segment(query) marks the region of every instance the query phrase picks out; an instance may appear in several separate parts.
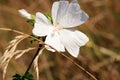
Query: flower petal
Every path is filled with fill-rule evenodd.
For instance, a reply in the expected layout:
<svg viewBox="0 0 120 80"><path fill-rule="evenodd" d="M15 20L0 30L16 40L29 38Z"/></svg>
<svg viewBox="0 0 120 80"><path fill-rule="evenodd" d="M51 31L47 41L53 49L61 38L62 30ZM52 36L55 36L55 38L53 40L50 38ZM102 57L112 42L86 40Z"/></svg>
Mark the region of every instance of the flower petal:
<svg viewBox="0 0 120 80"><path fill-rule="evenodd" d="M57 50L63 52L65 51L64 47L61 43L59 38L59 34L55 32L54 32L50 34L46 37L45 43L51 46ZM50 48L50 47L46 46L47 49L53 52L56 51Z"/></svg>
<svg viewBox="0 0 120 80"><path fill-rule="evenodd" d="M77 1L78 0L73 0L69 5L69 7L66 14L65 13L65 17L64 15L60 22L60 25L64 27L64 28L68 28L77 26L82 24L89 18L87 14L82 10L81 9Z"/></svg>
<svg viewBox="0 0 120 80"><path fill-rule="evenodd" d="M60 31L60 39L62 43L67 50L72 56L77 57L79 53L79 48L87 43L89 39L88 38L85 34L81 32L76 30L64 29Z"/></svg>
<svg viewBox="0 0 120 80"><path fill-rule="evenodd" d="M60 20L65 14L69 5L69 2L66 0L61 0L57 2L54 2L52 8L52 13L53 23L54 25L58 23Z"/></svg>
<svg viewBox="0 0 120 80"><path fill-rule="evenodd" d="M43 14L39 12L37 12L36 15L36 23L42 22L42 23L46 24L51 25L51 21L47 19L47 17Z"/></svg>
<svg viewBox="0 0 120 80"><path fill-rule="evenodd" d="M34 35L39 36L45 36L49 34L53 29L53 28L50 21L41 13L36 13L36 21L34 25L33 31L32 31Z"/></svg>

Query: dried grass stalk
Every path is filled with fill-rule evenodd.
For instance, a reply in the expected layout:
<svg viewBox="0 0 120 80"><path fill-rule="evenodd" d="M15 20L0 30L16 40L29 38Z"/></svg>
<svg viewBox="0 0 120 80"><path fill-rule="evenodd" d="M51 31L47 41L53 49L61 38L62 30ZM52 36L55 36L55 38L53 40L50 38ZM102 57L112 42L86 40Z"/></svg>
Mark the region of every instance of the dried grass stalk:
<svg viewBox="0 0 120 80"><path fill-rule="evenodd" d="M22 32L14 29L1 27L0 30L5 31L11 31L19 34L28 36L35 39L35 40L39 41L40 44L47 45L47 44L46 44L41 40L35 37L28 34ZM49 46L50 45L48 45L48 46Z"/></svg>
<svg viewBox="0 0 120 80"><path fill-rule="evenodd" d="M44 46L39 52L35 59L33 65L34 63L34 67L37 75L37 80L39 80L39 72L38 61L39 57L42 53L45 48Z"/></svg>
<svg viewBox="0 0 120 80"><path fill-rule="evenodd" d="M20 58L22 55L30 51L35 49L35 47L31 48L30 48L22 50L17 50L13 53L16 55L15 58L16 59Z"/></svg>
<svg viewBox="0 0 120 80"><path fill-rule="evenodd" d="M5 79L6 72L8 65L8 64L13 57L15 54L16 56L16 52L15 51L18 44L23 40L28 37L30 36L27 35L18 35L20 36L16 36L9 44L9 45L4 53L4 54L0 59L0 66L3 70L3 80Z"/></svg>
<svg viewBox="0 0 120 80"><path fill-rule="evenodd" d="M48 45L42 41L32 36L19 31L8 28L0 28L0 30L11 31L12 31L19 34L27 36L22 38L23 39L19 39L21 40L17 42L17 44L25 38L29 37L28 36L35 39L35 40L39 41L40 44L49 46L50 47L55 50L55 51L59 53L63 56L67 58L67 59L73 63L80 69L87 73L93 80L97 80L97 78L89 72L82 67L82 66L75 62L70 58L62 53L58 51L54 48L52 46ZM8 47L4 54L4 55L0 60L0 66L2 63L2 67L4 71L3 76L3 80L5 77L6 71L8 64L10 60L14 55L12 54L12 55L8 53L12 53L15 51L17 45L10 45L13 46L11 50L11 47L10 46ZM39 75L38 62L37 64L38 60L39 57L37 57L37 58L34 62L34 67L37 73L37 80L39 80ZM11 40L11 43L16 41L17 40L13 40L12 42Z"/></svg>

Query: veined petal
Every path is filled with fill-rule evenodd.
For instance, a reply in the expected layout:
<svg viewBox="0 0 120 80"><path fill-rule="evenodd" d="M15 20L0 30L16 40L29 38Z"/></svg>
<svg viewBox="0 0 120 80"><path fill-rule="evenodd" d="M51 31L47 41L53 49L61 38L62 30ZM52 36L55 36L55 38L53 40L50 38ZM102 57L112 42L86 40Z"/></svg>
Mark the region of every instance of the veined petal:
<svg viewBox="0 0 120 80"><path fill-rule="evenodd" d="M53 29L53 28L50 21L41 13L39 12L37 13L36 14L36 20L34 26L33 31L32 31L34 35L39 36L45 36L49 34Z"/></svg>
<svg viewBox="0 0 120 80"><path fill-rule="evenodd" d="M37 12L36 15L36 23L42 22L42 23L46 24L51 25L51 21L47 19L47 17L43 14L39 12Z"/></svg>
<svg viewBox="0 0 120 80"><path fill-rule="evenodd" d="M54 2L52 8L52 13L53 23L54 25L58 24L60 20L65 14L69 5L69 2L66 0L61 0L57 2Z"/></svg>
<svg viewBox="0 0 120 80"><path fill-rule="evenodd" d="M54 32L50 34L46 37L45 43L51 46L57 50L63 52L65 51L64 47L60 41L59 36L60 35L56 32ZM54 50L47 46L46 47L47 49L53 52L54 52Z"/></svg>
<svg viewBox="0 0 120 80"><path fill-rule="evenodd" d="M83 33L77 30L75 30L74 33L75 36L76 34L76 41L81 45L79 46L84 46L89 40L89 38Z"/></svg>
<svg viewBox="0 0 120 80"><path fill-rule="evenodd" d="M89 18L87 14L82 10L81 9L79 5L77 0L73 0L69 5L69 6L65 15L66 16L63 16L60 22L60 25L64 27L65 28L69 28L77 26L82 24Z"/></svg>
<svg viewBox="0 0 120 80"><path fill-rule="evenodd" d="M34 35L39 36L45 36L52 32L53 28L52 26L45 24L41 22L37 23L36 22L32 31Z"/></svg>
<svg viewBox="0 0 120 80"><path fill-rule="evenodd" d="M64 29L60 31L60 39L62 43L67 50L72 56L77 57L79 53L79 48L87 43L89 39L88 38L85 34L81 32L76 30Z"/></svg>

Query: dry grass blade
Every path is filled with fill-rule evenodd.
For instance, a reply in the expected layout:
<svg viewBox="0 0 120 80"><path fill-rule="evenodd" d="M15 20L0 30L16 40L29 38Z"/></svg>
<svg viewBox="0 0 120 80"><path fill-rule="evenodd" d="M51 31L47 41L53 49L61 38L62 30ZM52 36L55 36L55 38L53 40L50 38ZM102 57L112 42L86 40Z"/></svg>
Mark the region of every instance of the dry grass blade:
<svg viewBox="0 0 120 80"><path fill-rule="evenodd" d="M19 31L8 28L0 28L0 30L11 31L12 31L19 34L23 34L27 36L35 39L35 40L39 41L40 44L46 45L53 49L57 52L61 54L65 57L70 61L73 63L80 69L87 73L93 80L97 80L97 78L89 72L86 70L81 66L77 63L75 62L70 58L62 53L58 51L54 48L52 46L48 45L42 41L32 36ZM33 64L35 65L36 73L37 71L37 75L39 78L38 74L39 76L38 69L38 63ZM3 69L5 69L4 72L5 70L4 75L6 73L6 69L7 67ZM8 64L6 65L8 66ZM37 63L37 60L36 61Z"/></svg>
<svg viewBox="0 0 120 80"><path fill-rule="evenodd" d="M11 31L19 34L28 36L35 39L35 40L39 41L40 44L46 45L44 42L37 38L28 34L22 32L14 29L1 27L0 30L7 31Z"/></svg>
<svg viewBox="0 0 120 80"><path fill-rule="evenodd" d="M71 62L77 66L78 68L82 70L86 73L94 80L99 80L97 78L88 71L83 67L71 59L71 58L60 52L59 53L66 58Z"/></svg>
<svg viewBox="0 0 120 80"><path fill-rule="evenodd" d="M100 50L102 53L107 55L111 57L117 57L119 55L117 53L109 49L102 47L101 46Z"/></svg>
<svg viewBox="0 0 120 80"><path fill-rule="evenodd" d="M120 61L120 55L117 53L109 49L102 47L101 46L100 50L102 53L110 57L112 57L104 60L105 61L100 62L97 64L96 64L99 68L100 69L102 67L107 65L116 61Z"/></svg>
<svg viewBox="0 0 120 80"><path fill-rule="evenodd" d="M16 36L9 44L9 45L4 53L4 54L0 59L0 63L1 67L3 70L3 80L5 79L6 69L7 71L8 64L12 57L16 54L15 51L18 44L24 39L28 37L28 35L18 35L20 36Z"/></svg>
<svg viewBox="0 0 120 80"><path fill-rule="evenodd" d="M34 61L34 67L36 71L37 76L37 80L39 80L39 74L38 61L39 57L42 53L42 52L45 48L44 46L39 52Z"/></svg>
<svg viewBox="0 0 120 80"><path fill-rule="evenodd" d="M21 34L25 34L21 32L13 29L7 28L2 27L4 28L2 28L1 26L0 30L7 31L11 31Z"/></svg>
<svg viewBox="0 0 120 80"><path fill-rule="evenodd" d="M14 53L16 54L15 59L16 59L20 58L23 54L35 49L35 46L34 48L30 48L22 50L16 50Z"/></svg>
<svg viewBox="0 0 120 80"><path fill-rule="evenodd" d="M45 70L46 74L47 80L54 80L54 77L52 72L50 68L51 65L48 61L47 57L44 55L43 54L42 60L43 60L45 64L43 66Z"/></svg>

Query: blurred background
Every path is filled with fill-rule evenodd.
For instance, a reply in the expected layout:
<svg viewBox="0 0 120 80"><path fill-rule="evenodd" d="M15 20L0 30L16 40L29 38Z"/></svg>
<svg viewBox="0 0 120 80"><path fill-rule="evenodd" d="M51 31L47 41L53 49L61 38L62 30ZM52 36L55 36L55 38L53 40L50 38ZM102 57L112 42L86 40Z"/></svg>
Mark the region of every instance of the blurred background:
<svg viewBox="0 0 120 80"><path fill-rule="evenodd" d="M76 62L82 66L88 71L92 73L98 80L120 80L120 0L78 0L79 4L80 4L82 9L90 16L89 20L84 24L75 28L85 33L90 39L90 40L85 47L81 47L80 53L77 59L76 59L72 57L66 52L65 54L69 56L71 58ZM28 34L32 34L32 30L33 26L32 26L26 22L26 20L19 15L18 10L24 8L22 9L26 9L29 13L34 14L37 12L47 13L51 14L51 9L53 2L58 0L0 0L0 27L5 27L15 29L24 32ZM52 53L46 50L44 50L43 55L40 56L39 60L39 64L40 80L92 80L88 75L77 67L67 59L58 53ZM16 73L23 74L27 68L36 50L34 50L30 52L25 54L19 59L15 60L13 58L9 64L6 76L6 80L12 80L12 76ZM9 42L18 34L11 32L4 31L0 31L0 57L2 56L7 47ZM37 46L37 44L30 44L30 39L25 39L27 40L22 41L18 47L17 49L24 49L30 47ZM34 78L36 74L33 68L33 66L30 71L34 76ZM2 80L2 69L0 69L0 80Z"/></svg>

